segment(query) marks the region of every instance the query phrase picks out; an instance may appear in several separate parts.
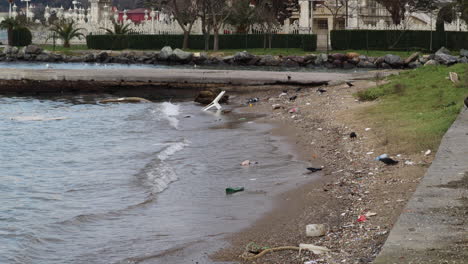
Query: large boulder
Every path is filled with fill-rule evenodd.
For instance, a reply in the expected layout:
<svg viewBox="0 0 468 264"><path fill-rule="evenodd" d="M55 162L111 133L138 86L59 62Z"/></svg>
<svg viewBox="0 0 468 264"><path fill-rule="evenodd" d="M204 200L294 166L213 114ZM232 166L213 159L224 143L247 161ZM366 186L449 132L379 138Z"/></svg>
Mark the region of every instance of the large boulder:
<svg viewBox="0 0 468 264"><path fill-rule="evenodd" d="M403 62L400 56L395 55L391 54L388 54L384 56L384 62L389 65L393 67L398 67L402 65L403 63Z"/></svg>
<svg viewBox="0 0 468 264"><path fill-rule="evenodd" d="M412 62L411 61L408 65L409 68L413 69L421 67L422 65L420 62L416 61Z"/></svg>
<svg viewBox="0 0 468 264"><path fill-rule="evenodd" d="M410 63L415 61L419 58L420 54L419 52L416 52L414 53L407 58L405 59L404 63L406 64L410 64Z"/></svg>
<svg viewBox="0 0 468 264"><path fill-rule="evenodd" d="M177 62L188 62L192 60L193 55L194 54L190 52L186 52L178 48L174 50L172 56L171 55L170 59Z"/></svg>
<svg viewBox="0 0 468 264"><path fill-rule="evenodd" d="M429 60L424 64L424 66L435 65L439 65L439 63L435 60L431 60L433 59Z"/></svg>
<svg viewBox="0 0 468 264"><path fill-rule="evenodd" d="M315 65L322 65L326 62L328 61L328 55L326 54L319 54L316 59L315 61Z"/></svg>
<svg viewBox="0 0 468 264"><path fill-rule="evenodd" d="M220 92L221 94L221 89L219 88L211 88L200 92L194 101L199 103L202 104L206 105L210 103L217 97ZM220 103L227 103L229 99L229 96L225 95L224 95L219 102Z"/></svg>
<svg viewBox="0 0 468 264"><path fill-rule="evenodd" d="M205 61L209 60L209 57L207 53L205 52L201 52L199 53L195 53L193 56L192 60L195 64L196 63L200 64L205 62Z"/></svg>
<svg viewBox="0 0 468 264"><path fill-rule="evenodd" d="M373 63L372 63L369 61L365 60L361 60L357 65L357 67L362 68L376 68L377 66Z"/></svg>
<svg viewBox="0 0 468 264"><path fill-rule="evenodd" d="M447 65L451 65L457 63L458 61L458 57L442 53L437 54L436 52L435 59L435 60L441 64Z"/></svg>
<svg viewBox="0 0 468 264"><path fill-rule="evenodd" d="M241 51L243 52L237 52L234 56L233 58L234 62L239 63L246 63L253 59L255 56L246 51Z"/></svg>
<svg viewBox="0 0 468 264"><path fill-rule="evenodd" d="M262 56L258 64L260 65L267 66L276 66L280 64L281 62L278 58L271 55L264 55L266 56Z"/></svg>
<svg viewBox="0 0 468 264"><path fill-rule="evenodd" d="M37 55L42 53L43 51L43 49L38 46L34 45L28 45L25 49L25 54L35 54Z"/></svg>
<svg viewBox="0 0 468 264"><path fill-rule="evenodd" d="M468 57L468 50L462 49L460 51L460 56L464 57Z"/></svg>
<svg viewBox="0 0 468 264"><path fill-rule="evenodd" d="M35 59L37 61L45 62L49 62L54 61L54 58L49 55L51 54L45 53L40 53L42 54L37 55Z"/></svg>
<svg viewBox="0 0 468 264"><path fill-rule="evenodd" d="M462 63L468 63L468 57L460 57L459 61L457 62Z"/></svg>
<svg viewBox="0 0 468 264"><path fill-rule="evenodd" d="M337 60L342 62L347 60L348 59L346 55L344 54L338 53L334 53L336 54L332 54L331 57L334 60L332 61L337 61Z"/></svg>
<svg viewBox="0 0 468 264"><path fill-rule="evenodd" d="M435 54L437 55L440 54L444 54L448 55L452 54L449 52L451 51L444 47L441 47L438 51L437 50Z"/></svg>
<svg viewBox="0 0 468 264"><path fill-rule="evenodd" d="M109 56L109 55L106 51L102 51L100 52L96 54L95 53L95 58L97 62L104 62Z"/></svg>
<svg viewBox="0 0 468 264"><path fill-rule="evenodd" d="M12 55L13 54L17 54L19 51L20 50L16 47L12 46L6 46L3 51L4 54Z"/></svg>
<svg viewBox="0 0 468 264"><path fill-rule="evenodd" d="M160 60L165 60L163 61L169 60L169 58L173 55L173 51L171 47L167 46L164 46L159 53L158 58Z"/></svg>

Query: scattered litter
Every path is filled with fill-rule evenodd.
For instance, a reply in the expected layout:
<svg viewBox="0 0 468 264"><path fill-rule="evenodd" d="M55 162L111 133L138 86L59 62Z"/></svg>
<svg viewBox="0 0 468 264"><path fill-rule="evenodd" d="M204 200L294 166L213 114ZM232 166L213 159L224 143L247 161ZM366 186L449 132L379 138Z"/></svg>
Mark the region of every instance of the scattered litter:
<svg viewBox="0 0 468 264"><path fill-rule="evenodd" d="M280 94L279 97L287 96L287 94L288 93L284 92Z"/></svg>
<svg viewBox="0 0 468 264"><path fill-rule="evenodd" d="M260 101L260 99L256 97L254 98L250 98L247 100L247 104L250 104L255 103Z"/></svg>
<svg viewBox="0 0 468 264"><path fill-rule="evenodd" d="M432 151L431 150L427 150L424 155L426 156L430 155Z"/></svg>
<svg viewBox="0 0 468 264"><path fill-rule="evenodd" d="M314 260L312 260L304 262L304 264L317 264L318 262Z"/></svg>
<svg viewBox="0 0 468 264"><path fill-rule="evenodd" d="M398 157L399 157L403 156L400 154L395 155Z"/></svg>
<svg viewBox="0 0 468 264"><path fill-rule="evenodd" d="M383 154L375 158L376 161L379 161L380 159L389 158L388 154Z"/></svg>
<svg viewBox="0 0 468 264"><path fill-rule="evenodd" d="M368 212L364 215L368 218L374 216L378 215L377 214L377 213L369 211L370 212Z"/></svg>
<svg viewBox="0 0 468 264"><path fill-rule="evenodd" d="M246 160L242 162L241 165L242 166L249 166L251 164L250 161L251 160Z"/></svg>
<svg viewBox="0 0 468 264"><path fill-rule="evenodd" d="M365 215L360 215L357 220L359 222L363 222L367 221L367 219Z"/></svg>
<svg viewBox="0 0 468 264"><path fill-rule="evenodd" d="M415 163L411 161L405 161L405 165L414 165Z"/></svg>
<svg viewBox="0 0 468 264"><path fill-rule="evenodd" d="M248 180L252 181L256 181L258 179L254 178L252 178Z"/></svg>
<svg viewBox="0 0 468 264"><path fill-rule="evenodd" d="M371 130L371 128L365 128L365 131L367 131Z"/></svg>
<svg viewBox="0 0 468 264"><path fill-rule="evenodd" d="M227 195L230 194L237 193L235 192L240 192L244 191L244 187L229 187L225 189Z"/></svg>
<svg viewBox="0 0 468 264"><path fill-rule="evenodd" d="M324 129L322 128L317 128L317 130L322 131Z"/></svg>
<svg viewBox="0 0 468 264"><path fill-rule="evenodd" d="M372 152L368 152L365 154L370 155L374 154L375 153L371 151Z"/></svg>
<svg viewBox="0 0 468 264"><path fill-rule="evenodd" d="M318 237L323 236L327 233L328 227L324 224L310 224L306 226L306 236L311 237Z"/></svg>
<svg viewBox="0 0 468 264"><path fill-rule="evenodd" d="M280 104L273 104L272 106L273 110L275 110L283 108Z"/></svg>
<svg viewBox="0 0 468 264"><path fill-rule="evenodd" d="M293 96L288 99L291 101L295 101L297 99L297 95Z"/></svg>
<svg viewBox="0 0 468 264"><path fill-rule="evenodd" d="M252 121L248 121L250 122L246 122L249 124L255 123Z"/></svg>
<svg viewBox="0 0 468 264"><path fill-rule="evenodd" d="M459 78L457 73L453 72L449 72L449 76L450 80L454 83L458 83L459 82Z"/></svg>
<svg viewBox="0 0 468 264"><path fill-rule="evenodd" d="M292 119L296 118L296 115L292 115L291 117Z"/></svg>
<svg viewBox="0 0 468 264"><path fill-rule="evenodd" d="M328 248L314 245L312 244L299 244L299 253L303 250L308 250L314 253L315 254L322 254L327 252L330 251Z"/></svg>
<svg viewBox="0 0 468 264"><path fill-rule="evenodd" d="M306 105L312 105L310 103L306 103Z"/></svg>
<svg viewBox="0 0 468 264"><path fill-rule="evenodd" d="M298 112L298 108L295 107L295 108L290 109L289 112L290 113L297 113Z"/></svg>
<svg viewBox="0 0 468 264"><path fill-rule="evenodd" d="M398 199L398 200L395 201L397 202L402 202L406 201L402 199Z"/></svg>

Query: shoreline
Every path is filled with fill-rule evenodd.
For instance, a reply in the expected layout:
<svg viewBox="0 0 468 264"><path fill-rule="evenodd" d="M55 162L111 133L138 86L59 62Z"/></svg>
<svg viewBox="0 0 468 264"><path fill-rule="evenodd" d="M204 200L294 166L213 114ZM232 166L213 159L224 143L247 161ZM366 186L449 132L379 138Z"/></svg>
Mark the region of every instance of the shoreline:
<svg viewBox="0 0 468 264"><path fill-rule="evenodd" d="M252 261L242 261L241 255L245 253L245 247L250 241L260 246L296 246L300 243L313 244L331 249L331 253L326 255L315 255L309 252L304 252L299 256L296 251L286 251L270 253L254 261L258 263L301 263L311 259L317 263L369 263L375 258L386 239L391 229L430 163L433 157L400 155L406 160L414 160L420 166L408 166L401 164L395 167L388 167L374 161L375 157L387 151L387 147L380 146L377 131L363 129L377 124L365 124L361 121L353 119L353 110L372 103L356 102L352 95L355 91L374 85L372 81L359 81L354 89L343 85L326 87L327 91L323 96L311 89L303 88L299 93L289 88L288 95L298 94L298 99L292 103L287 100L278 98L279 90L252 93L247 96L260 97L260 102L253 106L240 109L247 112L270 113L259 122L267 122L288 127L285 131L289 142L302 160L325 166L322 177L278 196L274 209L243 231L227 237L230 247L223 249L212 255L214 261L239 261L244 264ZM323 224L331 226L329 232L325 237L311 238L305 236L305 225L310 224ZM357 217L368 212L377 213L363 222L357 222ZM358 140L349 140L349 134L352 130L358 134ZM272 110L271 105L281 103L285 108L278 110ZM298 113L291 114L287 111L294 106L300 107ZM248 97L236 98L241 101Z"/></svg>

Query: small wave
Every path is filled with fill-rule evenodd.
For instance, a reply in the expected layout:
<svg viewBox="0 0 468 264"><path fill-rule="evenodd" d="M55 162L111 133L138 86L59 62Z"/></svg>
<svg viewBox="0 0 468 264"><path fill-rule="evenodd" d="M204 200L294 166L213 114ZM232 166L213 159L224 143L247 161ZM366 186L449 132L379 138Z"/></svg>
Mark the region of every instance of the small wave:
<svg viewBox="0 0 468 264"><path fill-rule="evenodd" d="M158 154L158 156L157 156L159 160L163 161L177 152L185 148L189 143L187 140L184 140L184 141L172 143L169 143L169 146L167 147Z"/></svg>
<svg viewBox="0 0 468 264"><path fill-rule="evenodd" d="M180 113L179 109L180 109L179 105L176 105L169 102L165 102L161 104L161 111L165 119L168 120L171 126L177 129L178 127L179 121L177 118L177 117Z"/></svg>

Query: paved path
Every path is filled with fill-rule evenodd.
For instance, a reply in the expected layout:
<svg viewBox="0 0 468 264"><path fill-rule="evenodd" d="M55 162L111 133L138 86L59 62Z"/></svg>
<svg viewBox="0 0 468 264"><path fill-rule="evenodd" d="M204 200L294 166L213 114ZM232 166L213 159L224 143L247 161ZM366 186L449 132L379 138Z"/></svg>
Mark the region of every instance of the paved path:
<svg viewBox="0 0 468 264"><path fill-rule="evenodd" d="M444 136L434 161L428 170L391 232L374 264L410 263L414 264L451 263L468 264L468 110L463 110L456 121Z"/></svg>
<svg viewBox="0 0 468 264"><path fill-rule="evenodd" d="M62 80L73 81L110 81L172 83L196 83L244 85L259 85L296 83L305 84L312 84L326 82L349 80L369 75L365 73L300 72L247 71L231 70L178 69L104 69L94 70L84 69L80 70L74 69L13 69L5 68L0 70L0 80L20 80L22 79L44 81L58 81ZM291 76L291 80L288 80L288 76Z"/></svg>

